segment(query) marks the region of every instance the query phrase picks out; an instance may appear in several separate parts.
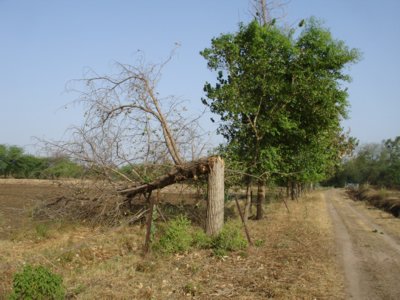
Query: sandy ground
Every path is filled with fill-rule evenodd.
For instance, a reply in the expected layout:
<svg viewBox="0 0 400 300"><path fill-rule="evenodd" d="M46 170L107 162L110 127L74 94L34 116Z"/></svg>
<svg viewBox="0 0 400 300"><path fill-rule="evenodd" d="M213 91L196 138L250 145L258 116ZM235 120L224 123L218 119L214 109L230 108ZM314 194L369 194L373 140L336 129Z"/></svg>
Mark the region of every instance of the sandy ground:
<svg viewBox="0 0 400 300"><path fill-rule="evenodd" d="M341 258L347 281L347 287L352 299L400 299L400 289L398 285L400 277L400 220L379 210L367 206L362 202L355 202L349 199L342 190L327 190L324 195L327 202L327 206L335 226L337 250Z"/></svg>

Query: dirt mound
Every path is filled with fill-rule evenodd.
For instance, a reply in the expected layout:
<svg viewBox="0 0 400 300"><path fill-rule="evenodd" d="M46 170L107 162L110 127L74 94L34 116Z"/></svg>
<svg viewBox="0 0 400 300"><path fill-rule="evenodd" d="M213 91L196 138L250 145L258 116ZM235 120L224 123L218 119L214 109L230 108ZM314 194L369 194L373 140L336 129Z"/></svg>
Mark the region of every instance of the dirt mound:
<svg viewBox="0 0 400 300"><path fill-rule="evenodd" d="M346 193L352 200L357 201L365 201L369 204L387 212L391 213L393 216L398 217L400 216L400 199L397 197L391 197L387 191L382 189L378 191L370 189L368 185L363 185L358 188L353 188L353 187L346 189Z"/></svg>
<svg viewBox="0 0 400 300"><path fill-rule="evenodd" d="M399 217L400 213L400 200L397 198L391 198L381 199L379 195L373 195L367 199L368 203L387 212L388 212L392 213L394 217Z"/></svg>

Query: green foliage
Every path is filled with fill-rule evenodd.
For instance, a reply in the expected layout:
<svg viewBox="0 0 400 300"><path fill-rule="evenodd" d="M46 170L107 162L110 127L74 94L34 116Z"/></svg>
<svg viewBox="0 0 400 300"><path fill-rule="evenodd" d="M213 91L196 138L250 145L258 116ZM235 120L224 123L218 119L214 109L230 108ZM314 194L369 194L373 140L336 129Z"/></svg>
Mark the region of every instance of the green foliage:
<svg viewBox="0 0 400 300"><path fill-rule="evenodd" d="M198 230L194 232L193 236L192 245L196 247L203 248L208 248L212 246L212 239L202 230Z"/></svg>
<svg viewBox="0 0 400 300"><path fill-rule="evenodd" d="M400 136L393 139L383 140L381 144L375 143L368 143L357 147L355 155L352 157L347 157L343 160L342 165L337 168L335 174L328 180L322 183L327 186L332 186L343 187L346 182L363 184L368 183L375 185L380 185L388 187L400 187Z"/></svg>
<svg viewBox="0 0 400 300"><path fill-rule="evenodd" d="M261 247L265 244L266 240L262 239L264 240L261 240L257 239L254 244L256 247Z"/></svg>
<svg viewBox="0 0 400 300"><path fill-rule="evenodd" d="M84 168L67 157L60 157L56 158L52 157L38 157L24 153L24 149L22 147L14 146L0 145L0 175L7 177L11 176L15 178L48 178L71 177L78 178L83 172Z"/></svg>
<svg viewBox="0 0 400 300"><path fill-rule="evenodd" d="M162 234L158 241L154 244L153 249L161 252L165 254L181 253L190 249L193 241L193 238L190 231L190 226L191 222L184 216L181 216L171 221L170 225L162 229Z"/></svg>
<svg viewBox="0 0 400 300"><path fill-rule="evenodd" d="M52 273L50 269L40 265L36 267L32 270L31 266L28 263L24 268L22 273L15 273L13 277L13 293L8 296L9 299L63 299L65 294L66 287L62 284L63 280L61 276Z"/></svg>
<svg viewBox="0 0 400 300"><path fill-rule="evenodd" d="M242 232L242 226L234 222L225 223L222 229L216 236L212 237L211 245L214 249L218 249L217 252L223 252L223 250L230 251L236 251L248 247L248 242L244 238Z"/></svg>
<svg viewBox="0 0 400 300"><path fill-rule="evenodd" d="M156 243L151 247L155 251L159 251L165 254L180 253L191 249L194 247L206 249L212 249L214 254L218 257L226 256L231 251L235 251L246 248L248 244L244 238L242 232L242 227L238 224L234 222L225 223L221 231L217 234L211 237L210 237L202 230L192 231L190 222L186 217L182 216L172 221L170 225L161 229L161 235Z"/></svg>
<svg viewBox="0 0 400 300"><path fill-rule="evenodd" d="M334 170L343 155L353 149L355 140L344 133L339 120L347 117L347 92L340 87L343 82L350 82L351 78L342 72L350 65L356 63L361 59L361 53L356 49L350 49L341 41L333 38L330 31L322 26L321 22L314 17L302 22L301 34L294 39L294 29L287 30L276 26L261 26L255 20L247 25L240 24L238 33L232 34L224 34L212 40L211 48L206 48L200 53L207 61L208 69L218 71L217 82L214 87L207 82L204 87L207 99L201 99L205 105L209 106L211 111L221 116L221 123L217 131L227 139L227 144L221 152L226 160L244 162L241 167L254 174L267 174L271 172L302 172L292 178L302 182L317 181Z"/></svg>

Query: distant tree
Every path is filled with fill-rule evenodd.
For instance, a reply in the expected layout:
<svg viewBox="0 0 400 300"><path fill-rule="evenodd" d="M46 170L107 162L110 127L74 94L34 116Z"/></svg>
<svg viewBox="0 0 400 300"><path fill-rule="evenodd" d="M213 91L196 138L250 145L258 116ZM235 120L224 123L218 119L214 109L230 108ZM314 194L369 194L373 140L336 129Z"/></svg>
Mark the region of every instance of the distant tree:
<svg viewBox="0 0 400 300"><path fill-rule="evenodd" d="M353 157L345 157L342 162L341 166L337 168L335 173L331 178L324 182L324 184L342 187L348 182L364 184L365 183L369 183L373 185L380 185L390 187L400 186L400 137L396 137L394 140L390 139L381 141L383 143L369 143L358 146Z"/></svg>
<svg viewBox="0 0 400 300"><path fill-rule="evenodd" d="M14 146L0 145L0 160L1 174L6 177L12 176L18 173L20 169L24 168L22 158L24 153L24 149L22 147Z"/></svg>

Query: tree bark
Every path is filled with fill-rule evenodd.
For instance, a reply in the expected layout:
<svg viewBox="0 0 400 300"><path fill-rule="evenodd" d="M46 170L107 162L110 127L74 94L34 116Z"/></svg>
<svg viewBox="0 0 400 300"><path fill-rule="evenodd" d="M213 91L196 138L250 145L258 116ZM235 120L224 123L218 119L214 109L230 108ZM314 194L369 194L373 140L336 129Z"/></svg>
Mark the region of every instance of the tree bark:
<svg viewBox="0 0 400 300"><path fill-rule="evenodd" d="M224 162L222 158L218 156L215 156L210 159L207 191L208 195L207 213L206 222L206 232L208 236L212 236L217 233L222 229L224 218Z"/></svg>
<svg viewBox="0 0 400 300"><path fill-rule="evenodd" d="M210 157L205 157L198 160L186 163L182 165L176 165L174 170L167 174L159 177L155 179L150 183L146 184L142 184L128 188L123 189L118 191L118 193L127 197L128 198L132 198L139 194L148 193L153 190L157 189L161 189L166 186L186 180L190 178L194 178L196 180L198 176L202 174L206 174L210 172L210 166L214 164L215 156L208 156Z"/></svg>
<svg viewBox="0 0 400 300"><path fill-rule="evenodd" d="M246 199L245 207L244 218L244 222L247 223L249 215L249 211L252 204L251 202L252 200L251 182L251 178L249 175L247 178L247 182Z"/></svg>
<svg viewBox="0 0 400 300"><path fill-rule="evenodd" d="M264 218L265 212L265 181L263 180L259 180L258 185L257 204L257 220L261 220Z"/></svg>
<svg viewBox="0 0 400 300"><path fill-rule="evenodd" d="M286 192L287 199L291 198L290 197L290 185L291 183L288 179L287 183Z"/></svg>
<svg viewBox="0 0 400 300"><path fill-rule="evenodd" d="M296 181L292 181L291 192L291 196L292 200L295 200L296 198Z"/></svg>
<svg viewBox="0 0 400 300"><path fill-rule="evenodd" d="M300 183L298 183L298 198L301 198L302 196L302 184Z"/></svg>

